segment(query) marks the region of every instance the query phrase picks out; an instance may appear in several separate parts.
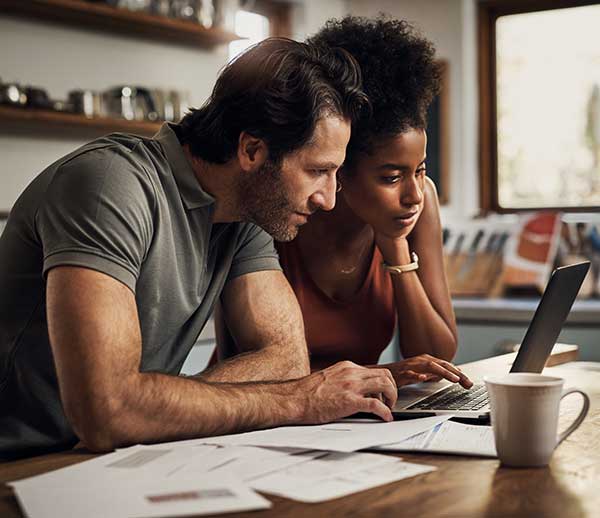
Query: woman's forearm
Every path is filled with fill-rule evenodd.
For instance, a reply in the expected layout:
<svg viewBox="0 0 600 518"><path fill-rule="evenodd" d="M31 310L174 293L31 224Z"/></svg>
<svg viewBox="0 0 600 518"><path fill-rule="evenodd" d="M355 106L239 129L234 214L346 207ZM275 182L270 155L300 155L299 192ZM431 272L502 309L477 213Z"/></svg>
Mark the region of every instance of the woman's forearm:
<svg viewBox="0 0 600 518"><path fill-rule="evenodd" d="M410 357L425 353L447 360L453 360L457 347L456 329L453 314L447 315L445 319L431 301L421 281L419 272L427 272L431 269L426 267L421 269L403 273L390 273L393 286L399 333L401 350L404 357ZM378 245L387 264L398 265L404 265L412 262L409 246L406 240L396 240L392 242L379 239ZM429 258L425 256L420 259L421 263L426 262Z"/></svg>
<svg viewBox="0 0 600 518"><path fill-rule="evenodd" d="M410 357L425 353L450 361L454 358L457 348L457 341L453 326L448 324L436 310L433 306L416 272L409 272L392 276L398 324L401 351L404 357Z"/></svg>

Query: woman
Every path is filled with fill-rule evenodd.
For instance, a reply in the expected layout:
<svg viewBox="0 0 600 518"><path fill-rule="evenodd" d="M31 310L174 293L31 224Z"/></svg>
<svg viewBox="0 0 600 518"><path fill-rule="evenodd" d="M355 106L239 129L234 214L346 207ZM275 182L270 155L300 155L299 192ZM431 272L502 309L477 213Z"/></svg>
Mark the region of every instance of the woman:
<svg viewBox="0 0 600 518"><path fill-rule="evenodd" d="M441 229L438 199L434 184L426 176L426 111L439 87L439 67L434 60L434 47L405 22L386 18L370 19L348 17L330 22L309 41L317 45L342 48L353 55L362 69L364 89L372 104L372 116L353 131L344 166L339 172L338 196L334 210L313 215L294 241L277 245L283 269L298 298L303 313L312 370L323 369L341 360L350 360L361 365L375 365L397 327L403 360L387 365L399 386L418 381L445 378L468 387L472 383L449 361L454 357L457 346L457 332L443 264Z"/></svg>

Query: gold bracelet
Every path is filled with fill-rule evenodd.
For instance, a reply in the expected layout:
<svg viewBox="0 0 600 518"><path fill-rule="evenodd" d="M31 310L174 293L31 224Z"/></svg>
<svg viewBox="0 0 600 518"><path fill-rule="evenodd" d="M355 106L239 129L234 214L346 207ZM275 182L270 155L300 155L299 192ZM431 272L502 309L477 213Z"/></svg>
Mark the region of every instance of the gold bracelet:
<svg viewBox="0 0 600 518"><path fill-rule="evenodd" d="M419 266L419 260L417 255L415 252L411 252L411 256L412 262L405 265L389 265L384 262L382 264L386 270L393 274L400 274L409 272L417 270Z"/></svg>

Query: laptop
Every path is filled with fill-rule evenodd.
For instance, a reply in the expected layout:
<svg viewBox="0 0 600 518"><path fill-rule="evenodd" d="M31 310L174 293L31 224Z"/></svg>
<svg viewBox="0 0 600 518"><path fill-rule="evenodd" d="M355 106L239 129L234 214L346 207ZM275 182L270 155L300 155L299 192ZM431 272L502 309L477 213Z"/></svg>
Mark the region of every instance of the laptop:
<svg viewBox="0 0 600 518"><path fill-rule="evenodd" d="M553 272L528 328L510 372L528 372L541 373L573 304L590 266L590 262L583 262L558 268ZM468 390L457 384L444 381L436 383L420 383L400 388L398 392L398 400L392 411L395 417L400 418L420 417L443 414L452 414L459 418L481 420L488 420L490 411L487 391L483 382L477 382Z"/></svg>

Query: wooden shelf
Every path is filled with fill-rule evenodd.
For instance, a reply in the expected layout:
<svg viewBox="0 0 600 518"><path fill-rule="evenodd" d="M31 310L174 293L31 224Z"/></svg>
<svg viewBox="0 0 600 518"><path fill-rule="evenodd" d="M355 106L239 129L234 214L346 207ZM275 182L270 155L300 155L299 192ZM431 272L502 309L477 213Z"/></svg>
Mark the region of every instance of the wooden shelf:
<svg viewBox="0 0 600 518"><path fill-rule="evenodd" d="M202 25L189 21L181 20L113 7L108 4L88 2L81 0L0 0L0 9L3 13L59 22L81 28L111 32L134 37L140 37L203 48L209 48L242 38L235 34L219 28L206 29Z"/></svg>
<svg viewBox="0 0 600 518"><path fill-rule="evenodd" d="M152 136L160 129L162 122L138 121L131 121L123 119L103 117L87 118L82 115L35 109L17 108L6 106L0 106L0 132L4 133L17 129L23 129L27 131L39 133L55 132L56 131L85 133L86 136L99 135L114 132L126 132L146 136Z"/></svg>

